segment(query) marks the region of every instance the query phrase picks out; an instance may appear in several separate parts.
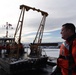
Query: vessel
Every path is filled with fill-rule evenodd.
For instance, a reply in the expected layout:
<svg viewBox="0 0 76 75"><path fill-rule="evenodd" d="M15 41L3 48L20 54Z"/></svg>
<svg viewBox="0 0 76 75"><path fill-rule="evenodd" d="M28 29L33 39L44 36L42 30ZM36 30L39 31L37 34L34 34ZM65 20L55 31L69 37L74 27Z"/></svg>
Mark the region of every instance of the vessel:
<svg viewBox="0 0 76 75"><path fill-rule="evenodd" d="M19 18L15 33L13 38L6 37L4 38L0 38L0 52L3 51L3 53L0 53L0 64L1 68L9 74L17 73L22 72L26 70L34 69L38 69L46 67L47 63L48 57L47 55L42 55L41 43L42 41L43 34L45 23L46 18L48 15L48 13L43 11L39 9L34 8L29 6L24 5L20 5L21 12ZM34 43L31 43L29 44L30 48L30 53L28 56L27 52L24 51L24 48L22 43L21 42L21 38L23 23L25 10L27 11L31 10L30 9L34 11L40 12L42 16L42 19L40 24L35 38L33 42ZM19 36L17 34L18 32ZM15 37L18 36L17 38Z"/></svg>

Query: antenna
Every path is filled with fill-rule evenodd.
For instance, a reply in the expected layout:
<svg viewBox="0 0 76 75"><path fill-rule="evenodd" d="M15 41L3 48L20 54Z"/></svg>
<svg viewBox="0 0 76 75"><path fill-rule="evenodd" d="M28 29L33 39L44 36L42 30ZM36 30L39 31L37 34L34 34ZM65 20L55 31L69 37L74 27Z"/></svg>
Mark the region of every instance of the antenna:
<svg viewBox="0 0 76 75"><path fill-rule="evenodd" d="M3 26L6 28L6 37L8 37L8 30L9 28L13 29L12 24L11 24L7 22L6 21L6 25Z"/></svg>

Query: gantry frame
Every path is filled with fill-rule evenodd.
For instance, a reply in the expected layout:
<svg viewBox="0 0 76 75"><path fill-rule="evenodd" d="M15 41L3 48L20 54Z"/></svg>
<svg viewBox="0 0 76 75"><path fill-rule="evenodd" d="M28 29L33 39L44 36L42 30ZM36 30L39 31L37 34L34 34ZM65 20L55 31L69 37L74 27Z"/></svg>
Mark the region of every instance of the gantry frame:
<svg viewBox="0 0 76 75"><path fill-rule="evenodd" d="M24 18L25 10L28 11L31 9L31 10L35 11L40 12L42 16L43 16L39 27L37 33L33 42L33 44L36 43L37 43L37 46L31 48L31 49L34 48L37 49L37 53L39 50L38 49L38 45L40 45L42 40L43 34L45 23L46 18L48 15L48 13L43 11L39 9L34 8L29 6L24 5L20 5L21 12L20 15L16 29L14 36L15 40L16 39L16 35L19 30L19 37L17 41L18 45L21 41L21 37L23 24ZM31 46L31 45L30 44L30 46ZM33 46L34 45L32 45L32 46ZM36 47L37 48L35 48L35 47Z"/></svg>

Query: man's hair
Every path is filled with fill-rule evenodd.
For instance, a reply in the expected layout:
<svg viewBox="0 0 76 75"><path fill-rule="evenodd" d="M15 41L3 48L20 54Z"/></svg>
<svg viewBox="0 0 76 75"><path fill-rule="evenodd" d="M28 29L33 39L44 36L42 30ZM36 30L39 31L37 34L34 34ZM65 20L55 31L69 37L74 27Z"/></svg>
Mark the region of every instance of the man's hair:
<svg viewBox="0 0 76 75"><path fill-rule="evenodd" d="M65 26L66 29L70 29L74 34L75 32L75 25L72 23L66 23L61 26Z"/></svg>

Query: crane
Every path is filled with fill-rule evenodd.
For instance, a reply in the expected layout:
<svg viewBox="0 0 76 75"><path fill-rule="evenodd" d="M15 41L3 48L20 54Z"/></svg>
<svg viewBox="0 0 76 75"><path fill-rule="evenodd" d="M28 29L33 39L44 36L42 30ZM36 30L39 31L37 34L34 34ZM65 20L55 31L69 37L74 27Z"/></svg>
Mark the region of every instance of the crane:
<svg viewBox="0 0 76 75"><path fill-rule="evenodd" d="M24 5L20 5L21 12L19 18L18 22L14 36L15 39L19 45L20 41L21 43L21 37L23 24L24 18L25 10L28 11L31 9L31 10L35 11L40 12L42 16L43 16L39 27L36 35L34 40L32 44L30 44L30 48L31 50L30 54L33 55L34 51L36 55L37 57L40 53L41 54L39 50L39 46L41 43L44 29L46 17L48 16L48 13L43 11L39 9L34 8L29 6ZM16 39L17 32L19 35L19 36L17 40ZM19 31L20 32L18 32L18 31ZM35 44L36 43L38 44ZM38 54L36 54L36 53L37 53Z"/></svg>

